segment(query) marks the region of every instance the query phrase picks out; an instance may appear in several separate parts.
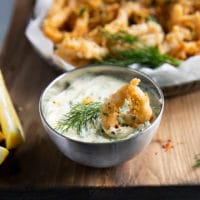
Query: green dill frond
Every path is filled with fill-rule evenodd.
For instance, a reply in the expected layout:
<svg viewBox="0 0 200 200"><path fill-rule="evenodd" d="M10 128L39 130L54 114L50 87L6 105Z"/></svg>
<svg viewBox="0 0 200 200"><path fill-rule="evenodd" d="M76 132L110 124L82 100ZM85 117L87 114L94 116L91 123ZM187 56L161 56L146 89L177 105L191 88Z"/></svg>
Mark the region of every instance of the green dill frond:
<svg viewBox="0 0 200 200"><path fill-rule="evenodd" d="M196 160L194 165L191 167L195 168L200 167L200 159L199 159L197 160Z"/></svg>
<svg viewBox="0 0 200 200"><path fill-rule="evenodd" d="M181 61L177 59L171 57L165 54L160 53L157 47L146 46L143 48L139 48L123 50L114 50L113 49L112 54L102 59L104 60L99 61L100 64L115 64L121 66L127 66L134 63L139 63L139 64L147 66L151 68L155 68L165 63L167 63L177 66L181 64Z"/></svg>
<svg viewBox="0 0 200 200"><path fill-rule="evenodd" d="M78 103L71 106L71 110L61 119L57 122L55 129L63 133L64 132L68 131L71 128L75 130L79 134L83 128L88 128L89 123L90 124L95 125L97 119L98 119L100 112L100 111L102 104L101 102L93 102L86 104Z"/></svg>
<svg viewBox="0 0 200 200"><path fill-rule="evenodd" d="M106 31L101 30L100 32L102 35L103 36L108 40L110 41L114 41L120 43L118 42L132 44L139 42L140 43L141 41L136 37L132 35L125 31L120 31L117 33L113 34Z"/></svg>
<svg viewBox="0 0 200 200"><path fill-rule="evenodd" d="M195 164L191 167L195 168L200 167L200 154L196 154L198 155L195 155Z"/></svg>
<svg viewBox="0 0 200 200"><path fill-rule="evenodd" d="M146 20L148 21L152 21L158 23L158 19L157 21L156 17L150 15L148 16L147 16Z"/></svg>
<svg viewBox="0 0 200 200"><path fill-rule="evenodd" d="M117 33L113 34L103 30L100 30L100 33L107 39L109 48L109 55L105 57L101 60L100 61L96 61L95 63L100 64L112 64L122 66L126 66L130 65L134 63L138 63L142 65L144 65L151 68L155 68L165 63L167 63L171 64L175 66L179 66L181 63L181 61L166 54L162 54L158 49L157 47L153 46L148 46L143 43L140 39L124 31L120 31ZM116 45L116 44L120 44L120 49ZM131 46L126 46L128 44Z"/></svg>
<svg viewBox="0 0 200 200"><path fill-rule="evenodd" d="M81 7L83 8L80 8L79 12L79 16L81 16L82 17L87 10L87 8L85 7Z"/></svg>

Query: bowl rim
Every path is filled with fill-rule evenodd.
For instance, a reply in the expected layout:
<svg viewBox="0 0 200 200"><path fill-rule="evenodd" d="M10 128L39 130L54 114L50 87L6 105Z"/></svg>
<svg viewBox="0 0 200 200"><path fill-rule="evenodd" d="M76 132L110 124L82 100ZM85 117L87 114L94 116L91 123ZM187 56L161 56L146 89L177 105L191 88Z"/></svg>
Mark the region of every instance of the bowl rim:
<svg viewBox="0 0 200 200"><path fill-rule="evenodd" d="M107 64L106 65L96 64L97 65L91 64L93 65L87 65L83 67L79 68L76 68L61 74L49 83L42 92L42 93L39 100L39 111L40 117L43 122L47 128L51 130L52 133L56 135L61 136L65 139L69 140L72 142L74 142L84 144L94 145L111 144L123 142L139 136L145 134L159 119L162 115L164 108L164 96L162 91L159 87L157 82L155 81L148 75L142 72L135 69L129 68L124 68L124 70L138 74L139 74L152 83L153 85L156 89L160 96L161 102L161 108L159 113L154 121L149 125L141 131L136 132L135 134L131 134L126 137L121 139L117 139L112 141L102 142L90 142L78 140L68 137L62 134L57 131L47 122L46 118L43 113L42 105L43 99L46 93L49 89L53 85L59 80L63 78L61 77L67 76L75 71L82 70L90 68L99 68L104 67L112 69L123 68L123 67L117 65L113 65Z"/></svg>

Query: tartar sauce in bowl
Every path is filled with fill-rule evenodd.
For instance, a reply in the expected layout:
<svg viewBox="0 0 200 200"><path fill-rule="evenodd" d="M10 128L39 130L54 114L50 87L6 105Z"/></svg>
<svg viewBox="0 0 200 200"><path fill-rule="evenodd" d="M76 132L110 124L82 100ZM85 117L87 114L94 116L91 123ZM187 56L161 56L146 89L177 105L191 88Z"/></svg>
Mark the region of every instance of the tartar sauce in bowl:
<svg viewBox="0 0 200 200"><path fill-rule="evenodd" d="M160 122L164 101L162 93L155 83L147 76L134 70L110 66L95 66L91 67L87 67L72 71L62 75L52 82L46 89L40 99L40 114L45 128L53 140L62 152L73 160L83 164L98 167L105 167L114 165L126 160L143 149L151 140ZM81 150L77 158L72 151L73 148ZM127 146L121 149L121 145L125 145L131 142L131 147ZM91 148L89 152L87 148ZM110 152L105 155L108 150ZM85 160L81 156L86 158Z"/></svg>
<svg viewBox="0 0 200 200"><path fill-rule="evenodd" d="M94 102L103 102L108 97L115 91L123 85L127 83L124 81L108 75L109 76L101 75L97 76L92 74L86 74L72 81L66 89L57 95L52 97L49 101L46 106L47 118L47 122L54 128L56 127L57 123L66 113L70 112L71 106L77 103L82 102L86 98L90 97ZM72 129L61 133L65 136L73 139L78 140L89 142L106 142L114 140L109 138L102 134L101 130L99 129L97 124L97 126L91 126L90 128L84 129L79 133ZM98 120L96 122L98 125Z"/></svg>

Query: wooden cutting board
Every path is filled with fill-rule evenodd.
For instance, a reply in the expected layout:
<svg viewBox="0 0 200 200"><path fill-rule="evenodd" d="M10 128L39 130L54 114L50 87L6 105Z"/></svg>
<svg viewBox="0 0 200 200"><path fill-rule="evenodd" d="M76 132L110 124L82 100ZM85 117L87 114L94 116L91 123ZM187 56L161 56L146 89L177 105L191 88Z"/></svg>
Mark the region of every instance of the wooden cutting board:
<svg viewBox="0 0 200 200"><path fill-rule="evenodd" d="M0 65L5 76L5 79L17 110L22 121L26 136L26 143L14 151L0 168L0 187L8 188L15 187L54 187L77 186L127 186L150 185L165 185L200 184L200 168L195 169L191 168L195 161L194 156L200 153L200 91L192 92L187 94L166 99L164 113L159 132L161 140L164 143L171 138L174 148L169 151L165 151L162 147L161 143L155 138L149 146L139 155L133 159L116 167L104 169L96 169L82 166L70 160L60 153L55 146L50 140L42 126L39 116L38 109L38 103L40 95L45 86L60 73L50 66L36 53L27 40L24 35L24 31L32 12L34 1L30 0L17 0L14 14L4 47L3 48L0 59Z"/></svg>

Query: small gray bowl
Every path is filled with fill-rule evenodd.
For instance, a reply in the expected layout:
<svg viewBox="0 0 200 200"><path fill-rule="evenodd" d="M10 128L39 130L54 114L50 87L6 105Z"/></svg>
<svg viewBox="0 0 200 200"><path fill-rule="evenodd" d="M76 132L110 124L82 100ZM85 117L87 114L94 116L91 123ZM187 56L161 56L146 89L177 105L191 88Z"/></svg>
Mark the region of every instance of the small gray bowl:
<svg viewBox="0 0 200 200"><path fill-rule="evenodd" d="M160 123L163 111L164 105L164 97L161 91L157 85L151 78L144 74L138 71L131 69L114 66L90 66L88 67L80 68L63 74L61 75L48 85L41 96L40 100L39 105L40 116L44 127L47 132L52 140L56 145L61 152L65 155L72 160L84 165L100 168L114 166L130 159L135 156L145 148L151 141L157 130ZM69 86L69 82L87 73L91 73L97 75L111 75L117 78L122 79L128 82L133 78L137 77L137 78L141 79L140 87L144 90L149 92L150 96L154 96L156 100L153 103L154 108L156 108L156 116L153 122L146 128L136 134L132 134L127 137L123 139L117 140L111 142L101 143L96 143L77 141L67 137L59 133L47 123L46 116L45 108L46 104L51 97L59 93L64 90Z"/></svg>

